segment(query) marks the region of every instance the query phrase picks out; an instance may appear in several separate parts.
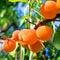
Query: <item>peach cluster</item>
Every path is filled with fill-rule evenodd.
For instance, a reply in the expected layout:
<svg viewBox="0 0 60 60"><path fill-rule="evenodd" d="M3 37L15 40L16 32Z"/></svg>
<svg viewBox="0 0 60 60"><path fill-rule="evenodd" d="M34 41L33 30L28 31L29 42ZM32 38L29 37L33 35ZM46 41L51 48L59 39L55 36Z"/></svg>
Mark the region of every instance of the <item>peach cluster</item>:
<svg viewBox="0 0 60 60"><path fill-rule="evenodd" d="M48 26L42 26L38 27L35 31L35 29L28 29L16 30L12 33L12 37L5 40L5 42L3 44L3 48L5 52L10 52L14 50L16 46L16 41L21 45L19 46L26 47L27 47L32 51L36 53L40 51L43 47L43 45L42 41L49 41L52 36L52 28L51 28Z"/></svg>

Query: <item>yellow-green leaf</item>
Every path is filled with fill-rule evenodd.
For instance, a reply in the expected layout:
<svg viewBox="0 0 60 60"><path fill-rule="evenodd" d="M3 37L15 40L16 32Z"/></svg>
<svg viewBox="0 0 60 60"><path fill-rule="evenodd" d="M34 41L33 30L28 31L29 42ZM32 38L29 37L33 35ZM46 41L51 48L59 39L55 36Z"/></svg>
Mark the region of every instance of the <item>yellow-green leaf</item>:
<svg viewBox="0 0 60 60"><path fill-rule="evenodd" d="M60 49L60 26L58 27L57 28L57 29L54 35L53 40L53 44L59 51Z"/></svg>
<svg viewBox="0 0 60 60"><path fill-rule="evenodd" d="M26 2L28 0L8 0L11 2Z"/></svg>

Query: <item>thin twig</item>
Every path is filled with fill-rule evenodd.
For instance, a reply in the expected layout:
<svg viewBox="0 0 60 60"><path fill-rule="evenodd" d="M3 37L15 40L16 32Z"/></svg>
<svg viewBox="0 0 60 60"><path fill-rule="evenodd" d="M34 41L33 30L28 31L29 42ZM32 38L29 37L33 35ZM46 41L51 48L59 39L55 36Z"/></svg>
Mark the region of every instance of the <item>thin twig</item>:
<svg viewBox="0 0 60 60"><path fill-rule="evenodd" d="M34 23L29 21L29 19L25 19L26 21L34 25L37 25L35 24Z"/></svg>
<svg viewBox="0 0 60 60"><path fill-rule="evenodd" d="M46 60L45 55L43 53L42 58L45 60Z"/></svg>

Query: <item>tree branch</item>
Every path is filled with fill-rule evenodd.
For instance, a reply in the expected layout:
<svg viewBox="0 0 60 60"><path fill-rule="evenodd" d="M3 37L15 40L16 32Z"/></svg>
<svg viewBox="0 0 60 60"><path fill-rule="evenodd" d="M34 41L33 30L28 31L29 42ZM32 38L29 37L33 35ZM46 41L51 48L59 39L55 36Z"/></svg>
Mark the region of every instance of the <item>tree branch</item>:
<svg viewBox="0 0 60 60"><path fill-rule="evenodd" d="M29 19L25 19L26 21L36 26L33 28L36 29L41 25L45 24L52 21L60 21L60 20L56 20L56 18L60 18L60 13L59 15L58 13L54 19L50 19L40 20L37 24L33 24L35 23L29 21Z"/></svg>
<svg viewBox="0 0 60 60"><path fill-rule="evenodd" d="M45 24L52 21L60 21L60 20L56 20L56 18L60 18L60 14L57 14L55 18L53 19L51 19L41 20L35 25L34 29L37 29L40 25Z"/></svg>

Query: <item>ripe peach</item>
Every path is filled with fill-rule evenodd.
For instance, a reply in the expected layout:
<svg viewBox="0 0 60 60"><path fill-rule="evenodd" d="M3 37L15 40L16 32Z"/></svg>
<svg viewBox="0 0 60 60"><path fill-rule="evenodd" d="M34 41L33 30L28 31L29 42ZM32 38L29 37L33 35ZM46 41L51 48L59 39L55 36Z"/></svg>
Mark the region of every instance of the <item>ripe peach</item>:
<svg viewBox="0 0 60 60"><path fill-rule="evenodd" d="M52 36L52 28L51 28L47 26L41 26L37 28L36 33L39 39L44 41L48 41Z"/></svg>
<svg viewBox="0 0 60 60"><path fill-rule="evenodd" d="M19 31L20 30L15 30L12 34L12 39L16 41L20 40L19 39L18 35Z"/></svg>
<svg viewBox="0 0 60 60"><path fill-rule="evenodd" d="M26 43L31 45L32 44L36 43L37 42L37 38L36 31L33 29L24 29L20 31L19 36L19 40L22 40L26 42Z"/></svg>
<svg viewBox="0 0 60 60"><path fill-rule="evenodd" d="M13 51L14 50L16 46L16 42L15 41L10 39L6 39L3 43L3 47L2 45L4 51L8 53L9 52Z"/></svg>
<svg viewBox="0 0 60 60"><path fill-rule="evenodd" d="M38 40L35 44L31 45L28 45L28 48L35 53L38 53L43 47L42 42Z"/></svg>

